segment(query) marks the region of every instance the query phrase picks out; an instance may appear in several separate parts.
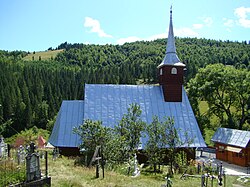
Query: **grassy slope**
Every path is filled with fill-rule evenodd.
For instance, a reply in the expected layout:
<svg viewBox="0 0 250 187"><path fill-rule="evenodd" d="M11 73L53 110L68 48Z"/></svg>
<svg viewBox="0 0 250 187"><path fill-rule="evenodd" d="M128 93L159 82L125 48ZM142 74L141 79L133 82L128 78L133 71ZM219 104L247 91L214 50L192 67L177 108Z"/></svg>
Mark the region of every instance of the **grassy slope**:
<svg viewBox="0 0 250 187"><path fill-rule="evenodd" d="M215 131L211 130L213 129L207 129L206 127L205 132L205 142L208 143L206 144L211 146L214 144L211 141L211 139ZM206 113L208 110L208 105L206 101L200 101L199 106L201 113L202 114ZM213 116L211 120L212 124L216 124L217 123L216 121L218 120L216 116Z"/></svg>
<svg viewBox="0 0 250 187"><path fill-rule="evenodd" d="M138 178L133 178L128 176L105 170L105 179L102 178L102 170L100 170L100 178L98 179L95 178L95 169L91 167L91 169L79 166L74 166L74 160L65 157L52 161L50 154L49 157L49 174L52 178L52 187L66 187L70 186L75 187L100 187L98 186L107 187L158 187L165 183L164 178L166 174L150 174L146 176L146 174L141 174ZM173 179L173 186L178 187L188 186L190 187L196 186L200 186L200 178L192 178L184 180L180 180L180 175L176 175ZM227 180L227 187L231 187L233 183L237 183L237 177L228 176L226 180ZM211 186L210 181L208 182L209 186ZM40 166L44 166L43 162Z"/></svg>
<svg viewBox="0 0 250 187"><path fill-rule="evenodd" d="M36 53L34 55L33 52L29 54L22 59L27 60L33 60L33 56L34 58L34 60L39 60L39 55L43 61L44 60L50 59L52 58L50 57L55 58L58 53L63 51L63 49L59 50L47 51L38 52L34 52Z"/></svg>

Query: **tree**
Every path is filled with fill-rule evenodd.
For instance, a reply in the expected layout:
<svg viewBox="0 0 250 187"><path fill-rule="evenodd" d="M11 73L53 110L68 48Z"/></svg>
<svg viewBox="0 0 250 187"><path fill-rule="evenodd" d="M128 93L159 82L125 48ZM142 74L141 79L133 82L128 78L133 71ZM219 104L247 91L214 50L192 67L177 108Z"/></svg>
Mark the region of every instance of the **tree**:
<svg viewBox="0 0 250 187"><path fill-rule="evenodd" d="M11 126L13 122L12 119L10 119L5 122L1 124L0 125L0 136L3 135L10 126L10 124Z"/></svg>
<svg viewBox="0 0 250 187"><path fill-rule="evenodd" d="M149 163L150 164L154 166L154 172L156 172L156 165L161 163L165 156L164 152L165 141L166 133L166 128L165 123L160 122L157 116L154 116L153 119L152 123L146 126L145 130L148 137L147 144L146 142L145 150Z"/></svg>
<svg viewBox="0 0 250 187"><path fill-rule="evenodd" d="M176 155L177 148L185 146L185 147L189 147L189 146L193 141L193 139L190 139L187 132L183 132L184 136L181 141L179 135L183 129L176 129L174 123L174 119L170 117L169 117L164 121L162 122L165 129L165 135L163 132L163 147L166 147L170 165L170 169L169 174L172 175L173 175L173 167L177 153Z"/></svg>
<svg viewBox="0 0 250 187"><path fill-rule="evenodd" d="M220 125L226 127L233 128L242 129L244 124L250 119L250 108L249 110L250 102L250 72L245 69L236 69L232 66L226 66L222 64L215 64L213 65L209 65L204 68L200 69L194 79L190 80L188 85L188 89L189 97L192 98L191 102L195 109L195 110L199 112L198 101L206 101L209 107L208 111L206 115L209 116L216 115L220 120Z"/></svg>
<svg viewBox="0 0 250 187"><path fill-rule="evenodd" d="M142 112L139 105L137 104L132 103L128 109L128 113L123 116L121 121L120 122L115 128L115 130L120 136L124 141L124 146L127 147L128 150L130 154L131 154L135 153L138 149L140 145L140 138L142 137L142 133L145 127L145 123L140 119L141 112Z"/></svg>
<svg viewBox="0 0 250 187"><path fill-rule="evenodd" d="M73 129L73 132L79 135L81 139L81 141L80 148L85 150L86 152L91 154L95 151L96 147L102 145L104 148L108 140L109 135L108 137L109 130L108 128L103 126L101 121L93 121L89 119L86 119L83 124L78 127Z"/></svg>

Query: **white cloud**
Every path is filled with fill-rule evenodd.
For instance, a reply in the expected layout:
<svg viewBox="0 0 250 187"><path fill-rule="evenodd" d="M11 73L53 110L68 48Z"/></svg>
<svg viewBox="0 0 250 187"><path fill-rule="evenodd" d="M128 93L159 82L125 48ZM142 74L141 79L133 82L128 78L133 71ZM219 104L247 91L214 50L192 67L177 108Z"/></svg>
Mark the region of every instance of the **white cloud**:
<svg viewBox="0 0 250 187"><path fill-rule="evenodd" d="M84 26L84 27L88 27L92 28L90 30L90 32L97 33L99 37L107 37L111 38L112 36L108 34L105 33L101 28L99 21L94 19L90 17L85 17Z"/></svg>
<svg viewBox="0 0 250 187"><path fill-rule="evenodd" d="M144 40L135 36L131 36L126 38L121 38L117 40L117 44L121 45L125 43L129 43L137 41L139 41Z"/></svg>
<svg viewBox="0 0 250 187"><path fill-rule="evenodd" d="M234 13L238 18L238 23L242 26L246 28L250 28L250 19L247 18L247 14L250 14L250 7L248 8L242 7L238 7L240 8L236 8L234 12Z"/></svg>
<svg viewBox="0 0 250 187"><path fill-rule="evenodd" d="M130 36L125 38L121 38L116 41L117 44L121 45L125 43L129 43L137 41L152 41L157 39L166 38L168 37L168 30L167 32L155 35L150 36L146 38L141 38L134 36ZM191 29L192 28L183 28L175 29L174 27L174 34L175 36L184 37L199 37L199 34Z"/></svg>
<svg viewBox="0 0 250 187"><path fill-rule="evenodd" d="M223 18L224 24L224 26L229 27L233 27L234 23L234 20L225 18Z"/></svg>
<svg viewBox="0 0 250 187"><path fill-rule="evenodd" d="M193 24L193 28L196 29L201 29L203 26L203 24Z"/></svg>
<svg viewBox="0 0 250 187"><path fill-rule="evenodd" d="M191 29L192 28L182 27L184 28L174 29L174 32L175 36L184 37L199 37L199 34Z"/></svg>
<svg viewBox="0 0 250 187"><path fill-rule="evenodd" d="M124 44L125 43L129 43L137 41L152 41L157 39L166 38L167 38L167 33L163 33L161 34L153 35L149 37L145 38L140 38L135 36L131 36L124 38L122 38L118 39L116 43L120 45Z"/></svg>
<svg viewBox="0 0 250 187"><path fill-rule="evenodd" d="M203 21L207 27L210 27L213 23L213 21L211 17L205 17L204 16Z"/></svg>
<svg viewBox="0 0 250 187"><path fill-rule="evenodd" d="M146 39L148 41L152 41L158 39L167 38L168 36L167 32L165 33L154 35L151 36Z"/></svg>
<svg viewBox="0 0 250 187"><path fill-rule="evenodd" d="M211 27L211 26L213 23L213 19L210 17L202 17L199 19L201 19L203 23L197 23L192 25L192 28L195 29L202 29L205 25L207 27Z"/></svg>

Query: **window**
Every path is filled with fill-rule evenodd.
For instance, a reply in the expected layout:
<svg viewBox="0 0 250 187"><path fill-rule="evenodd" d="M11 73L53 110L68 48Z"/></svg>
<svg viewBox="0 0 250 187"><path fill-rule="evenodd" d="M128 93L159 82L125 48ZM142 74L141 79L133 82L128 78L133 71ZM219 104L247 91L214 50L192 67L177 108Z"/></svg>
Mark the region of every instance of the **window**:
<svg viewBox="0 0 250 187"><path fill-rule="evenodd" d="M236 153L236 157L242 158L243 156L244 155L240 152L241 153Z"/></svg>
<svg viewBox="0 0 250 187"><path fill-rule="evenodd" d="M219 146L219 151L220 153L224 153L224 146Z"/></svg>
<svg viewBox="0 0 250 187"><path fill-rule="evenodd" d="M171 70L171 74L177 74L177 70L174 66Z"/></svg>
<svg viewBox="0 0 250 187"><path fill-rule="evenodd" d="M163 74L162 67L160 70L160 75L162 75Z"/></svg>

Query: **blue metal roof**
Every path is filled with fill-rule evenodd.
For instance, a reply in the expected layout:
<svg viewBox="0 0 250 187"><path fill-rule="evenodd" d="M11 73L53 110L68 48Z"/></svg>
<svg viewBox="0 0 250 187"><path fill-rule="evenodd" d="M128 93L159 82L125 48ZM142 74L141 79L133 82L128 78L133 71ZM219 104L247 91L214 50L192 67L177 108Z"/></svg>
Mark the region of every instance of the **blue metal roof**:
<svg viewBox="0 0 250 187"><path fill-rule="evenodd" d="M239 130L226 128L218 128L214 135L213 136L211 140L214 142L236 146L244 148L247 146L250 140L250 131Z"/></svg>
<svg viewBox="0 0 250 187"><path fill-rule="evenodd" d="M185 138L184 134L187 133L189 138L193 140L193 143L189 145L182 145L182 147L207 147L202 136L187 96L185 91L183 88L182 102L165 102L163 96L161 86L145 85L119 85L97 84L85 84L85 101L63 101L59 112L51 135L49 141L51 144L57 147L78 147L80 144L80 137L72 132L73 128L82 124L84 119L99 120L106 126L113 127L118 124L127 110L130 104L135 103L139 104L142 111L141 118L144 121L148 124L152 122L153 116L158 116L160 120L164 120L165 117L173 117L175 122L176 129L180 129L179 134L180 139L184 142ZM143 148L148 138L142 138L141 140Z"/></svg>
<svg viewBox="0 0 250 187"><path fill-rule="evenodd" d="M63 101L55 123L53 129L53 130L49 139L49 141L53 146L60 147L78 147L80 144L80 137L77 135L73 133L73 127L77 127L83 123L84 105L84 101L77 100L74 100L70 101Z"/></svg>
<svg viewBox="0 0 250 187"><path fill-rule="evenodd" d="M176 129L181 129L179 132L179 136L184 143L185 133L187 133L189 138L193 140L193 143L189 145L184 145L181 147L207 147L202 136L198 125L184 88L183 89L182 102L165 102L163 96L161 86L145 85L121 85L99 84L86 84L85 87L84 115L84 119L101 120L104 126L114 127L114 125L119 123L131 103L135 103L139 104L142 111L141 118L148 124L152 122L153 116L158 116L162 120L166 117L174 117L175 125ZM146 139L142 139L142 147L144 147Z"/></svg>

